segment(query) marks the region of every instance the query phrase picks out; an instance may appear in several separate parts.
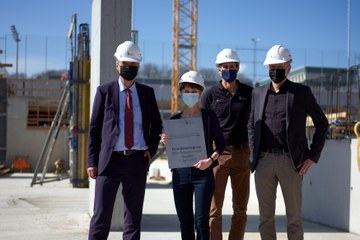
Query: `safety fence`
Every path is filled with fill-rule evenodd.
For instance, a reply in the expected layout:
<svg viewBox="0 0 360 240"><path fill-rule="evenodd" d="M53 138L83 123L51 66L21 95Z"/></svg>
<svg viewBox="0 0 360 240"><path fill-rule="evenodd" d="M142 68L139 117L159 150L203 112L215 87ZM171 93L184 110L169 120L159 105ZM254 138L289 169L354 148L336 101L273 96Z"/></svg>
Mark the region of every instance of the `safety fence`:
<svg viewBox="0 0 360 240"><path fill-rule="evenodd" d="M68 69L71 58L71 41L64 36L52 36L22 35L19 44L18 60L16 52L17 47L10 34L0 34L0 49L4 50L0 58L0 62L5 63L12 63L14 67L6 69L12 77L16 75L16 64L18 61L18 77L33 77L38 74L52 70L64 70ZM232 48L238 53L241 63L241 67L240 72L255 82L268 77L267 70L263 63L267 50L270 46L263 45L259 41L255 47L253 43L250 38L248 42L240 42L237 44L198 42L197 61L198 69L205 68L215 69L215 59L218 52L225 48ZM348 60L347 53L344 46L343 50L331 49L313 49L289 46L294 60L292 66L294 68L301 66L346 67ZM142 65L149 63L153 63L162 70L171 73L172 59L172 42L168 41L139 39L139 46L143 56ZM360 63L360 53L352 50L351 57L351 64L355 65ZM166 76L170 79L172 76Z"/></svg>
<svg viewBox="0 0 360 240"><path fill-rule="evenodd" d="M337 72L329 74L325 74L316 78L308 79L304 80L304 84L310 86L319 104L323 109L329 121L330 126L329 131L328 138L335 139L347 139L355 136L354 130L354 126L360 119L360 78L359 73L360 65L354 65L347 69L339 69ZM314 130L313 123L309 117L307 122L308 128L308 136L311 137Z"/></svg>

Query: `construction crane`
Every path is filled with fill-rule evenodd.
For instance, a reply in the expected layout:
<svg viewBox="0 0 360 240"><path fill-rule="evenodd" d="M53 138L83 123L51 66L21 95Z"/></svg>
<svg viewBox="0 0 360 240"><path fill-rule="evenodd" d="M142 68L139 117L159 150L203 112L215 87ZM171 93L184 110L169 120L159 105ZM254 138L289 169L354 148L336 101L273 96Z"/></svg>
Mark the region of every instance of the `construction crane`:
<svg viewBox="0 0 360 240"><path fill-rule="evenodd" d="M186 71L193 70L197 70L197 33L198 11L198 0L173 0L173 42L172 65L172 90L171 109L172 113L178 112L178 80L181 74Z"/></svg>

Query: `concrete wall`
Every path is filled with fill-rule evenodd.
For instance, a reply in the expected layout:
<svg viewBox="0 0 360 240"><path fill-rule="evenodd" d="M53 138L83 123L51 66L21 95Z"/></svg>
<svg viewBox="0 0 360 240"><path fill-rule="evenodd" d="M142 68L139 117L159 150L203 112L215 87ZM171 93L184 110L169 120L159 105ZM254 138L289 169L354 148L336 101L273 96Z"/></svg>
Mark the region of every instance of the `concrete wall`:
<svg viewBox="0 0 360 240"><path fill-rule="evenodd" d="M119 75L116 71L116 68L114 54L118 45L126 40L131 40L131 0L92 0L92 8L91 51L91 99L90 104L92 109L93 100L96 92L97 86L117 79ZM123 202L121 194L121 186L118 191L112 219L111 230L121 230L123 225ZM95 181L90 178L89 183L90 192L89 197L89 213L92 214L93 212L95 185Z"/></svg>
<svg viewBox="0 0 360 240"><path fill-rule="evenodd" d="M91 100L93 99L97 86L104 83L118 79L118 75L116 68L114 54L118 45L126 40L130 40L131 36L131 0L92 0L91 43Z"/></svg>
<svg viewBox="0 0 360 240"><path fill-rule="evenodd" d="M354 138L351 142L351 170L350 175L351 173L350 182L351 182L350 189L350 218L349 231L358 234L360 234L360 168L358 165L357 161L358 155L357 157L357 152L358 150L360 155L360 149L358 149L358 140Z"/></svg>
<svg viewBox="0 0 360 240"><path fill-rule="evenodd" d="M27 156L31 167L31 171L34 171L39 157L49 131L49 128L39 129L27 129L28 98L8 97L7 116L7 145L6 164L9 168L17 156ZM54 162L58 159L63 159L68 165L69 153L67 141L68 131L65 129L61 129L58 137L48 165L48 172L53 172L55 169ZM38 170L42 171L42 167Z"/></svg>
<svg viewBox="0 0 360 240"><path fill-rule="evenodd" d="M354 153L354 145L357 140L327 140L321 157L318 164L313 166L312 168L304 178L303 187L303 218L307 220L337 228L346 231L350 231L356 233L360 233L359 223L360 219L359 203L360 197L360 174L357 169L356 156Z"/></svg>

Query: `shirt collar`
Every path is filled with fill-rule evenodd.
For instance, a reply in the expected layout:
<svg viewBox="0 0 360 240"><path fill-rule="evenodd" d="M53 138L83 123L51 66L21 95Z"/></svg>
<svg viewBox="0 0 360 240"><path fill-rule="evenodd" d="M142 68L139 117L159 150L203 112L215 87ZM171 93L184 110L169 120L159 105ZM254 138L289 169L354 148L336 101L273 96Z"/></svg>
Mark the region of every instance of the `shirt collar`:
<svg viewBox="0 0 360 240"><path fill-rule="evenodd" d="M120 79L119 77L118 81L120 89L120 92L124 91L127 87L126 87ZM135 83L136 85L135 81L134 84L129 88L133 93L135 89Z"/></svg>
<svg viewBox="0 0 360 240"><path fill-rule="evenodd" d="M288 84L289 80L287 78L286 80L281 86L279 90L279 93L283 93L287 92L288 88ZM268 90L272 92L274 92L274 90L272 88L272 83L270 83L269 88Z"/></svg>
<svg viewBox="0 0 360 240"><path fill-rule="evenodd" d="M219 88L220 90L229 92L222 84L222 80L220 80L219 83ZM238 85L236 93L239 93L240 89L240 81L237 79L233 80L236 81L237 85Z"/></svg>

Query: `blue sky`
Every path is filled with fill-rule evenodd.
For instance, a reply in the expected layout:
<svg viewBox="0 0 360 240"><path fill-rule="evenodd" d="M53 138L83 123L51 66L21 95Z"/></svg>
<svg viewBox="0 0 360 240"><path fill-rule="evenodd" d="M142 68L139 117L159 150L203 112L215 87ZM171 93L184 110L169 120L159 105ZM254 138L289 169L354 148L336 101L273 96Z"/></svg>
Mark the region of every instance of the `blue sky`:
<svg viewBox="0 0 360 240"><path fill-rule="evenodd" d="M253 0L249 1L233 0L198 0L198 67L215 68L214 62L217 54L221 49L228 47L237 51L242 62L242 70L245 75L251 78L254 73L254 55L252 38L258 38L256 57L256 78L262 78L266 76L266 71L262 63L268 48L275 44L282 44L289 48L292 53L294 59L292 67L296 68L304 65L330 67L347 67L347 0L303 0L299 1L279 0ZM69 46L66 37L72 15L76 13L78 23L91 23L91 0L63 0L59 1L41 0L12 0L2 2L2 13L0 17L0 49L4 49L6 44L6 62L15 63L16 51L16 46L11 34L10 26L14 24L20 34L21 41L19 47L19 72L25 72L29 75L37 71L66 68L70 52L66 50ZM133 29L139 30L139 45L144 56L144 63L155 63L162 66L171 66L172 16L172 0L134 0L134 8ZM351 65L360 63L360 31L356 27L360 22L360 0L351 0L351 56ZM15 72L15 67L7 69L11 72ZM4 53L0 60L5 61ZM27 37L27 47L24 45Z"/></svg>

